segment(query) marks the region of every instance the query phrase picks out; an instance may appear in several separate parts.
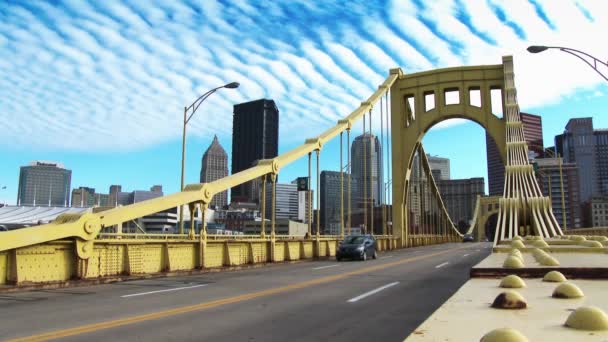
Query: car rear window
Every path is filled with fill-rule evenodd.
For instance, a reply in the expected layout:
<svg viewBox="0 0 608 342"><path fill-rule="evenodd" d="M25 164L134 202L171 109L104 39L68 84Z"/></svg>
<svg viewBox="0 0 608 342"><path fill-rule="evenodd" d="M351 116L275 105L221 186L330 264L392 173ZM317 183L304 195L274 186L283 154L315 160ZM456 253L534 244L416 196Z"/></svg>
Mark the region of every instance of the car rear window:
<svg viewBox="0 0 608 342"><path fill-rule="evenodd" d="M364 237L362 236L348 236L350 237L346 237L344 241L345 244L359 244L363 242L364 241Z"/></svg>

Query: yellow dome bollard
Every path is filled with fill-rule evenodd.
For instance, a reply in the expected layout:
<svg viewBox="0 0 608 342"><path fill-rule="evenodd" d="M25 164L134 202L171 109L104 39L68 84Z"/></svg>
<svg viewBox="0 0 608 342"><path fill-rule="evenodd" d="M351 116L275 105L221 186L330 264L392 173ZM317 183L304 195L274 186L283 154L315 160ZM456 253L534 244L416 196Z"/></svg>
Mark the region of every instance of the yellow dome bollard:
<svg viewBox="0 0 608 342"><path fill-rule="evenodd" d="M503 264L503 267L506 268L521 268L524 266L522 260L519 258L515 256L508 256L505 260Z"/></svg>
<svg viewBox="0 0 608 342"><path fill-rule="evenodd" d="M523 242L519 240L515 240L510 243L510 245L511 247L516 248L525 248L525 246Z"/></svg>
<svg viewBox="0 0 608 342"><path fill-rule="evenodd" d="M583 307L579 308L570 314L565 323L566 326L572 328L580 330L586 330L595 331L608 330L608 316L599 308L590 306L588 307Z"/></svg>
<svg viewBox="0 0 608 342"><path fill-rule="evenodd" d="M500 293L495 299L491 306L492 308L505 309L523 309L527 308L527 303L523 296L515 291L507 290L507 291Z"/></svg>
<svg viewBox="0 0 608 342"><path fill-rule="evenodd" d="M502 328L493 330L486 334L481 338L480 342L528 342L529 340L522 334L518 331L514 329L508 328Z"/></svg>
<svg viewBox="0 0 608 342"><path fill-rule="evenodd" d="M574 298L579 298L584 297L584 294L580 288L572 283L566 282L557 286L554 290L552 294L552 298L567 298L565 299Z"/></svg>
<svg viewBox="0 0 608 342"><path fill-rule="evenodd" d="M526 285L523 279L516 275L508 275L502 279L499 286L503 288L521 288L526 287Z"/></svg>
<svg viewBox="0 0 608 342"><path fill-rule="evenodd" d="M537 240L533 242L533 246L538 248L542 248L549 247L549 246L546 241L542 240Z"/></svg>
<svg viewBox="0 0 608 342"><path fill-rule="evenodd" d="M565 276L560 272L556 271L550 271L543 277L543 281L546 282L564 282L567 280Z"/></svg>

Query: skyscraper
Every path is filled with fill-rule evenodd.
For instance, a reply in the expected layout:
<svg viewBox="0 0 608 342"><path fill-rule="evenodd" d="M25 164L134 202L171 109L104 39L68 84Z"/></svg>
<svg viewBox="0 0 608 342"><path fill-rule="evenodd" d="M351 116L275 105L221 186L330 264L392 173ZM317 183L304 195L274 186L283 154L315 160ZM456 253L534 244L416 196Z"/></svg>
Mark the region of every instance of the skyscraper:
<svg viewBox="0 0 608 342"><path fill-rule="evenodd" d="M450 180L450 159L441 157L428 155L427 153L427 158L430 167L432 171L437 170L439 172L433 172L433 175L438 174L440 178L435 178L436 181L441 180Z"/></svg>
<svg viewBox="0 0 608 342"><path fill-rule="evenodd" d="M324 232L327 234L335 235L340 233L341 213L340 172L334 171L322 171L320 175L320 225ZM346 214L347 206L347 194L346 196L347 179L348 175L344 173L344 188L345 192L344 199L344 209Z"/></svg>
<svg viewBox="0 0 608 342"><path fill-rule="evenodd" d="M17 204L31 206L69 206L71 182L71 170L65 169L63 165L58 163L53 162L33 161L27 166L21 166L20 171Z"/></svg>
<svg viewBox="0 0 608 342"><path fill-rule="evenodd" d="M442 199L453 223L462 229L469 226L469 221L473 218L476 201L478 195L483 196L485 192L484 178L478 177L477 178L463 179L441 180L437 181L437 185Z"/></svg>
<svg viewBox="0 0 608 342"><path fill-rule="evenodd" d="M288 184L276 183L275 214L275 219L283 219L298 220L298 195L297 184ZM270 220L272 213L272 182L266 186L266 214L265 218Z"/></svg>
<svg viewBox="0 0 608 342"><path fill-rule="evenodd" d="M521 123L522 121L524 134L528 147L529 155L529 159L542 158L544 155L544 145L542 133L542 117L537 115L530 114L524 113L520 113Z"/></svg>
<svg viewBox="0 0 608 342"><path fill-rule="evenodd" d="M364 203L369 203L369 199L372 199L375 206L382 204L384 189L383 173L382 154L382 149L378 136L367 134L356 137L352 144L351 151L352 177L357 179L357 188L355 192L357 196L352 198L353 208L362 207ZM367 195L367 199L362 198Z"/></svg>
<svg viewBox="0 0 608 342"><path fill-rule="evenodd" d="M82 186L77 189L72 189L72 198L71 207L93 207L95 204L95 188L83 187Z"/></svg>
<svg viewBox="0 0 608 342"><path fill-rule="evenodd" d="M208 183L227 176L228 174L228 169L227 154L219 142L217 136L215 136L211 144L203 155L201 168L200 179L200 183ZM228 204L227 201L228 192L227 190L215 195L211 201L210 206L213 208L223 208Z"/></svg>
<svg viewBox="0 0 608 342"><path fill-rule="evenodd" d="M109 201L109 195L107 194L96 193L95 188L83 187L82 186L77 189L72 189L72 198L71 207L101 207L114 206L114 204Z"/></svg>
<svg viewBox="0 0 608 342"><path fill-rule="evenodd" d="M278 154L279 116L279 111L274 101L266 99L258 100L234 105L233 128L232 155L232 175L250 167L258 160L275 158ZM231 202L252 202L258 195L253 193L253 187L248 182L232 188L231 193Z"/></svg>
<svg viewBox="0 0 608 342"><path fill-rule="evenodd" d="M118 206L118 195L121 191L122 189L121 185L111 185L109 189L109 194L108 205L113 207Z"/></svg>
<svg viewBox="0 0 608 342"><path fill-rule="evenodd" d="M594 132L592 118L577 118L569 120L564 131L562 145L564 162L575 163L578 167L579 178L580 204L589 201L594 194L599 194L600 192L596 186L598 185L597 169L596 146L594 139Z"/></svg>
<svg viewBox="0 0 608 342"><path fill-rule="evenodd" d="M487 164L488 174L489 196L499 196L503 195L504 179L505 168L500 156L497 145L491 137L486 133ZM520 113L521 120L523 125L525 139L528 145L529 159L542 158L544 154L542 131L542 118L536 115L525 113Z"/></svg>
<svg viewBox="0 0 608 342"><path fill-rule="evenodd" d="M594 129L595 153L596 157L597 177L597 188L600 194L604 196L608 195L608 130L604 129Z"/></svg>
<svg viewBox="0 0 608 342"><path fill-rule="evenodd" d="M541 158L535 160L537 167L536 176L543 195L551 199L553 213L557 221L562 228L579 228L582 224L582 210L579 204L579 182L578 167L573 163L562 163L561 168L561 179L560 176L560 162L559 158ZM562 204L562 180L563 182L564 204L566 215L566 226L564 227L564 220Z"/></svg>
<svg viewBox="0 0 608 342"><path fill-rule="evenodd" d="M314 192L309 189L308 178L306 177L298 177L291 183L297 185L298 197L298 221L305 223L312 222L311 216L312 214L311 210L312 206L311 204L314 200Z"/></svg>

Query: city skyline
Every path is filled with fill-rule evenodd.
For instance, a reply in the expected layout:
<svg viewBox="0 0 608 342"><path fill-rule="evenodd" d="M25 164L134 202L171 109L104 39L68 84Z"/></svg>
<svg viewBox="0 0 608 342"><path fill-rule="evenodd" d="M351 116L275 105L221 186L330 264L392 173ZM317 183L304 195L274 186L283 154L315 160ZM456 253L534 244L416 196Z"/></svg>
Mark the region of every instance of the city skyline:
<svg viewBox="0 0 608 342"><path fill-rule="evenodd" d="M0 203L16 204L19 168L32 160L57 160L73 171L72 188L83 186L106 189L110 184L124 184L131 188L144 188L151 184L164 184L167 194L179 190L181 132L180 109L207 90L235 80L242 84L238 89L214 94L201 107L188 128L186 163L186 184L198 182L201 154L215 133L229 152L232 105L261 98L274 98L282 112L279 153L283 153L324 130L356 108L386 76L389 68L400 66L407 74L434 68L478 64L499 64L502 55L514 55L520 110L542 116L545 145L562 132L570 117L593 117L595 127L608 127L606 115L608 86L586 65L563 53L550 51L532 56L524 50L529 44L549 44L575 47L605 59L608 48L598 44L608 25L600 4L565 2L558 6L548 3L503 4L450 2L439 5L418 2L354 3L346 10L335 4L315 5L304 2L258 6L254 3L222 4L209 1L194 10L181 3L144 8L131 2L112 5L83 2L76 4L6 4L0 14L0 88L7 97L0 99L0 120L5 123L0 155ZM477 124L446 120L428 132L424 139L426 152L451 159L453 178L486 177L484 132ZM337 141L325 145L321 157L322 169L337 170ZM282 179L293 179L306 173L306 159L282 170ZM260 11L268 14L254 23L241 19L237 33L231 18L247 18ZM244 41L237 48L226 46L225 41ZM285 29L276 33L275 22L281 22ZM338 24L326 19L339 17Z"/></svg>

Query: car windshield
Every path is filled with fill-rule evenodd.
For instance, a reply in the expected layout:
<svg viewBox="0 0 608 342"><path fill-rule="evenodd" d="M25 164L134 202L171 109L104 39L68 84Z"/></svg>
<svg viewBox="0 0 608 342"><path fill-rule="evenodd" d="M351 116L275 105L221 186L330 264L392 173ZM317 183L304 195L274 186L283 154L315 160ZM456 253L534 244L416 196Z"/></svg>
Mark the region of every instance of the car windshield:
<svg viewBox="0 0 608 342"><path fill-rule="evenodd" d="M363 242L364 241L364 237L362 236L348 236L350 237L346 237L343 243L346 244L359 244Z"/></svg>

